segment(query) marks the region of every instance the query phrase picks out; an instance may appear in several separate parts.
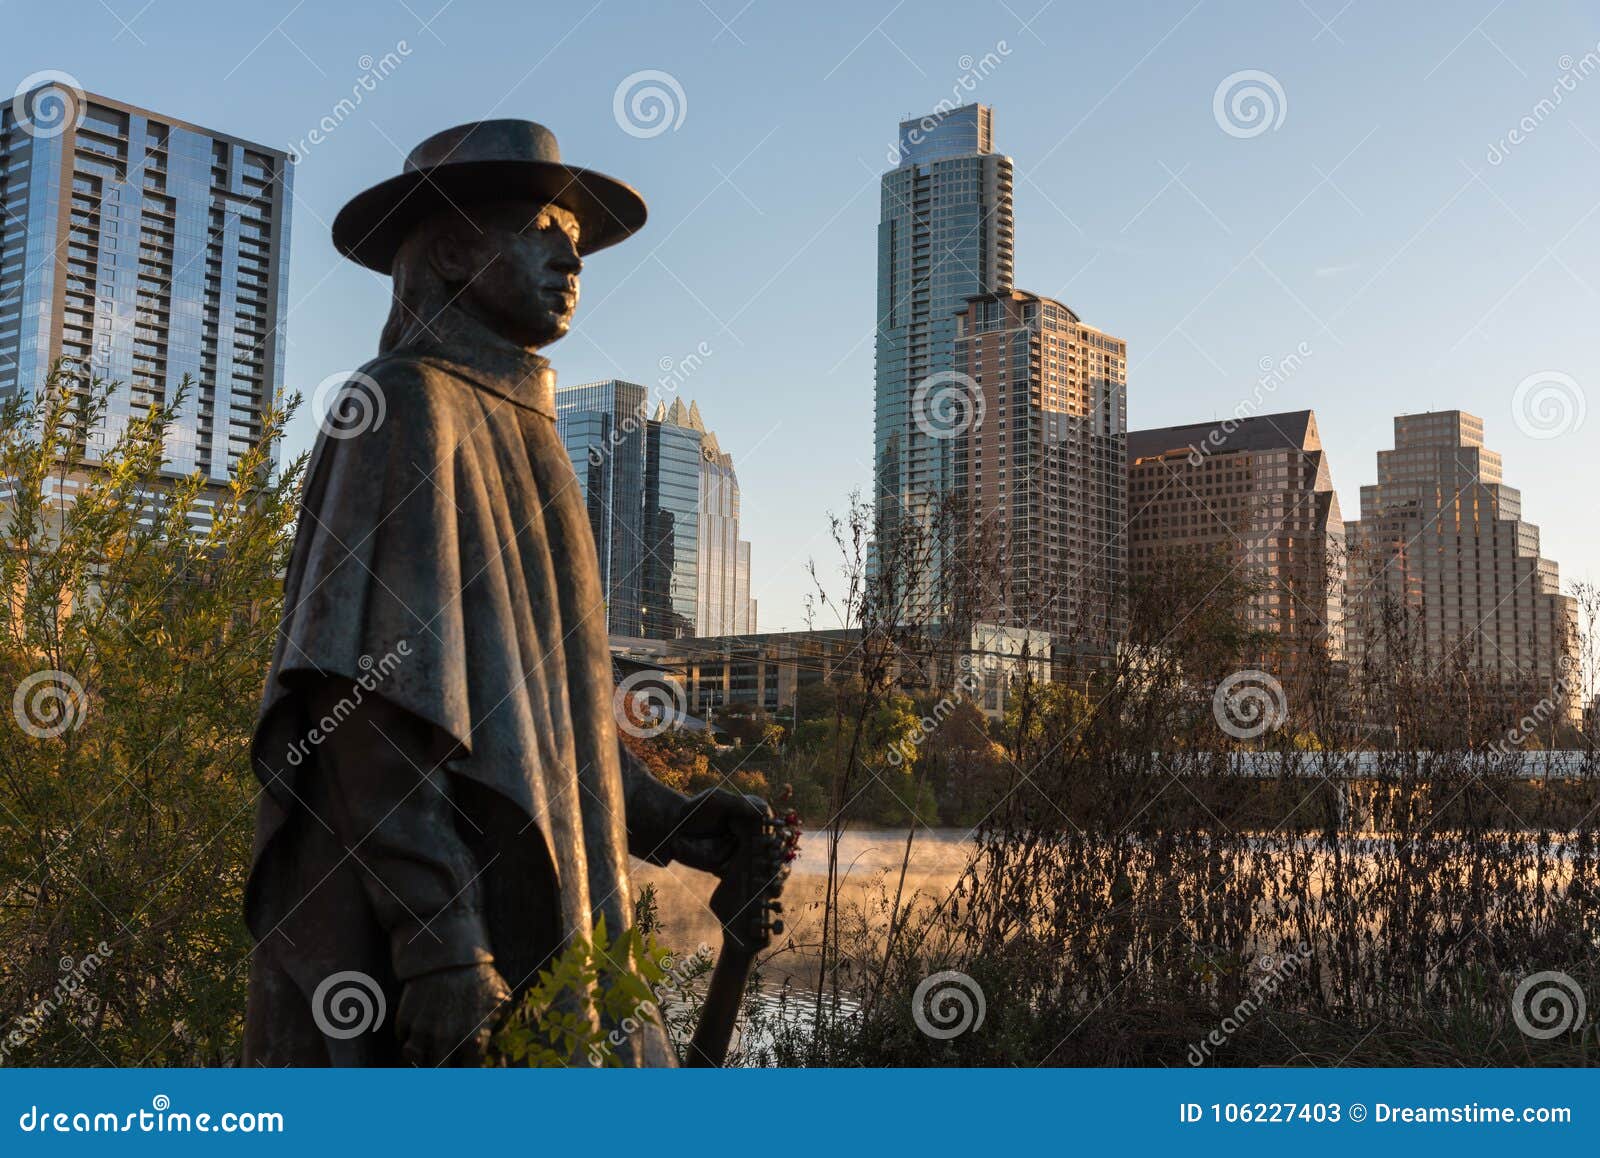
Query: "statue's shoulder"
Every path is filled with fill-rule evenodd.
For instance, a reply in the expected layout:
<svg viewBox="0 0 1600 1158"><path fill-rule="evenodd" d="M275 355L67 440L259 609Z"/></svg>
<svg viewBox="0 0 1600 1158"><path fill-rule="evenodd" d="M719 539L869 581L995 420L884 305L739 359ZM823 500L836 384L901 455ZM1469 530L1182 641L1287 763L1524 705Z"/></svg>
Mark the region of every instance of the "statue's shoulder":
<svg viewBox="0 0 1600 1158"><path fill-rule="evenodd" d="M394 402L401 411L422 415L453 409L473 394L473 379L456 360L426 348L404 347L380 355L352 374L352 382L374 388Z"/></svg>
<svg viewBox="0 0 1600 1158"><path fill-rule="evenodd" d="M407 350L400 350L379 355L350 374L335 396L335 406L342 399L347 408L353 404L358 411L390 415L402 419L426 422L430 426L438 424L452 408L456 389L464 384L462 379L437 359Z"/></svg>
<svg viewBox="0 0 1600 1158"><path fill-rule="evenodd" d="M417 351L403 349L379 355L352 373L351 380L359 383L364 378L390 388L426 387L459 381L446 365L435 359Z"/></svg>
<svg viewBox="0 0 1600 1158"><path fill-rule="evenodd" d="M460 425L460 407L455 398L458 378L435 362L403 351L382 354L347 374L334 390L320 419L320 431L312 465L314 469L323 460L353 456L364 460L374 456L426 457L438 453L440 445L449 445Z"/></svg>

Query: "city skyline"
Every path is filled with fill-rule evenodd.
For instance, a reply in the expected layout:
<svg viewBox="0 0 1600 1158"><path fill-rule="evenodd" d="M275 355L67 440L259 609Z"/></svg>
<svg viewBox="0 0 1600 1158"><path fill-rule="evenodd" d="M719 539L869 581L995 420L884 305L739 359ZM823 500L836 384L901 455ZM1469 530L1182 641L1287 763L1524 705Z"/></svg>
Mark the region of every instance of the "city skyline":
<svg viewBox="0 0 1600 1158"><path fill-rule="evenodd" d="M763 628L800 627L807 558L833 569L825 519L855 489L870 497L871 240L893 124L948 99L992 105L1005 152L1016 158L1017 283L1075 305L1129 343L1130 426L1221 420L1258 392L1259 364L1305 346L1311 352L1263 409L1316 408L1344 509L1353 510L1396 413L1461 407L1483 415L1567 579L1594 575L1597 559L1566 473L1596 446L1594 422L1542 429L1530 404L1547 388L1585 403L1598 223L1591 208L1600 104L1582 68L1600 35L1579 13L1429 15L1364 11L1191 15L1190 4L1071 20L1063 7L1016 15L999 5L947 10L929 21L892 6L841 8L826 39L757 7L742 15L570 14L531 58L473 34L485 18L518 27L511 9L464 5L413 17L400 5L356 5L349 14L312 14L264 5L255 24L219 32L190 5L161 3L142 15L93 13L78 30L19 12L26 51L5 54L12 80L57 67L98 91L299 152L287 380L304 391L371 356L355 318L381 315L384 280L337 266L324 227L341 198L385 171L422 131L488 113L537 116L643 190L653 212L637 259L604 255L590 265L574 334L551 351L563 383L627 374L649 382L657 365L708 346L692 387L744 469L745 516L761 567ZM685 97L663 131L622 127L612 102L624 78L651 69L670 74ZM1213 116L1221 81L1250 69L1270 74L1285 95L1261 130ZM1570 71L1581 79L1553 111L1534 111ZM305 449L316 421L302 413L286 451ZM227 80L228 101L213 110L193 96ZM1067 76L1044 64L1063 47L1082 63ZM791 343L797 302L805 307L804 348ZM741 102L730 94L759 84L770 100ZM1350 85L1356 76L1384 76L1384 85ZM360 88L354 111L333 111Z"/></svg>
<svg viewBox="0 0 1600 1158"><path fill-rule="evenodd" d="M173 1147L173 1135L280 1135L309 1153L529 1134L498 1094L578 1068L799 1069L937 1083L940 1070L1016 1075L1133 1152L1218 1151L1284 1128L1321 1150L1413 1148L1421 1130L1483 1125L1533 1140L1595 1136L1592 1087L1565 1079L1600 1056L1600 546L1588 525L1600 439L1600 5L1005 1L512 1L96 0L5 6L0 103L0 753L0 1070L20 1136ZM930 1132L946 1150L1031 1142L1034 1116L970 1098ZM842 1096L848 1153L908 1137L873 1090ZM535 1145L616 1116L621 1089L535 1111ZM388 1089L397 1068L445 1095L353 1114L340 1083Z"/></svg>

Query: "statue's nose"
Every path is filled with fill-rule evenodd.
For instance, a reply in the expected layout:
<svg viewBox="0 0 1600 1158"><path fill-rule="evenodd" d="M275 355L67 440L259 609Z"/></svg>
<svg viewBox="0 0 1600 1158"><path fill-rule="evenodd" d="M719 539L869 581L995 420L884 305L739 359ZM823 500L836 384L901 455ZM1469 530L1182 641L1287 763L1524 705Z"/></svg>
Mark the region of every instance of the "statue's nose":
<svg viewBox="0 0 1600 1158"><path fill-rule="evenodd" d="M569 237L558 249L549 264L552 269L573 275L580 273L583 264L575 245Z"/></svg>

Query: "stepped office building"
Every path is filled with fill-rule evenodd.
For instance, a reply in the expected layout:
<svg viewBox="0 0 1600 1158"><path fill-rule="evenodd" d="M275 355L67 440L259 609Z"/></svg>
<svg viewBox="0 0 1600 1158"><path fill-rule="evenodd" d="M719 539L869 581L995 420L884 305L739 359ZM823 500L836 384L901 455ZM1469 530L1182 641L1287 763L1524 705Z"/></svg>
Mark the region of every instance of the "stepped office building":
<svg viewBox="0 0 1600 1158"><path fill-rule="evenodd" d="M706 430L696 403L684 409L680 400L675 400L671 409L659 408L655 421L685 427L700 434L699 503L699 592L694 623L698 635L708 637L751 634L757 632L757 606L751 596L750 542L740 539L740 489L731 454L722 451L714 433Z"/></svg>
<svg viewBox="0 0 1600 1158"><path fill-rule="evenodd" d="M1009 292L1013 287L1013 163L992 149L992 115L989 107L973 104L900 123L895 167L882 176L878 255L874 437L875 495L880 529L890 535L903 518L923 520L954 487L953 440L958 431L943 425L946 415L933 401L950 388L955 362L956 316L973 295ZM937 576L929 576L930 598L936 598Z"/></svg>
<svg viewBox="0 0 1600 1158"><path fill-rule="evenodd" d="M1488 669L1508 684L1530 687L1537 696L1558 688L1560 702L1576 722L1582 705L1563 665L1577 662L1577 601L1560 593L1558 564L1540 556L1539 528L1523 520L1520 491L1503 484L1501 455L1483 446L1483 420L1460 410L1398 416L1394 421L1394 449L1378 451L1378 481L1361 489L1361 518L1346 525L1351 558L1347 603L1350 613L1349 644L1353 661L1383 646L1385 610L1403 609L1427 659L1442 667L1457 661Z"/></svg>
<svg viewBox="0 0 1600 1158"><path fill-rule="evenodd" d="M558 430L572 460L594 533L607 609L607 633L620 638L675 639L699 635L748 633L755 630L755 603L750 598L750 545L739 538L739 487L732 461L705 427L696 405L657 403L652 415L649 389L639 384L611 380L557 389Z"/></svg>
<svg viewBox="0 0 1600 1158"><path fill-rule="evenodd" d="M92 464L132 418L173 397L185 375L193 381L168 447L171 469L178 473L202 472L211 483L223 483L242 452L261 435L262 413L282 386L292 174L286 153L115 100L50 84L0 107L0 397L33 393L59 358L68 358L98 377L120 383L109 404L102 428L82 451Z"/></svg>
<svg viewBox="0 0 1600 1158"><path fill-rule="evenodd" d="M1342 655L1343 524L1327 458L1311 410L1129 432L1127 439L1130 573L1136 582L1155 579L1181 554L1198 551L1221 553L1239 573L1262 584L1247 612L1251 627L1276 634L1280 662Z"/></svg>
<svg viewBox="0 0 1600 1158"><path fill-rule="evenodd" d="M980 395L971 427L953 441L957 478L966 495L974 533L967 543L971 565L998 605L980 609L982 618L1010 627L1047 633L1056 651L1104 657L1112 653L1124 630L1122 592L1126 562L1126 343L1087 325L1062 303L1019 290L973 297L956 317L956 364Z"/></svg>

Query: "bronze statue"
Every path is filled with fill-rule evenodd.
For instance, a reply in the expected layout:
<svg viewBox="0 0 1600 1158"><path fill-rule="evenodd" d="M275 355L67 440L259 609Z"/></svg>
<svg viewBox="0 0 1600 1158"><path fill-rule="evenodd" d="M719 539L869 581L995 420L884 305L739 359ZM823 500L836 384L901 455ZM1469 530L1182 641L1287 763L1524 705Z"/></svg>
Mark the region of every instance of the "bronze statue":
<svg viewBox="0 0 1600 1158"><path fill-rule="evenodd" d="M613 936L632 924L628 856L724 871L760 802L720 789L688 799L655 781L618 743L603 598L588 515L555 423L553 371L537 351L569 331L583 256L628 237L645 223L645 203L627 184L561 163L554 135L534 122L499 120L460 126L427 139L409 155L402 174L355 197L333 224L334 245L349 258L393 277L393 304L376 359L350 377L313 451L286 587L285 612L252 755L262 786L246 915L255 938L245 1045L247 1063L269 1065L478 1064L505 1005L571 937L588 935L601 915ZM631 1064L673 1064L663 1030L648 1024L619 1049ZM324 1005L363 1000L365 1017ZM365 993L337 992L353 978Z"/></svg>

